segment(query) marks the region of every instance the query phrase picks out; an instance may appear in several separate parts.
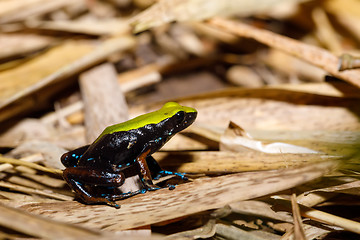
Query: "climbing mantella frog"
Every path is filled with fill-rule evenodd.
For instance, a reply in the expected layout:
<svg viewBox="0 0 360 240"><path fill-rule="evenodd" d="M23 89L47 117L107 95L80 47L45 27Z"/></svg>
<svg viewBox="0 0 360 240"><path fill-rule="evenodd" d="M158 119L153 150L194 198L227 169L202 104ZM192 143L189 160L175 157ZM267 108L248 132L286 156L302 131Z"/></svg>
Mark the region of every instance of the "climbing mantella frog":
<svg viewBox="0 0 360 240"><path fill-rule="evenodd" d="M75 192L85 203L90 204L104 203L117 208L120 206L113 201L132 196L136 194L159 189L158 185L154 185L152 180L167 175L176 175L184 179L187 178L182 174L162 170L151 154L157 151L175 134L191 125L194 121L197 115L197 111L193 108L182 106L174 102L168 102L159 110L139 116L126 122L107 127L92 144L74 150L64 154L61 158L62 163L66 168L63 172L64 179ZM136 171L140 178L144 189L134 192L121 193L113 191L124 183L125 179L124 171L131 167L135 167Z"/></svg>

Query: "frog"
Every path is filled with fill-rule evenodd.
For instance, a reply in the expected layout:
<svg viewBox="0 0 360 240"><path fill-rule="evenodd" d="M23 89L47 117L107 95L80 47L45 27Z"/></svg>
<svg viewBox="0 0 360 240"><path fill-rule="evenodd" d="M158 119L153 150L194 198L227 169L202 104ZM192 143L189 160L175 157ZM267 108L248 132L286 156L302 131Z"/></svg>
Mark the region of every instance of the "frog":
<svg viewBox="0 0 360 240"><path fill-rule="evenodd" d="M61 156L61 161L65 168L63 172L63 178L74 192L76 196L86 204L106 204L117 208L121 208L115 201L130 197L139 193L144 193L148 191L153 191L163 188L154 184L153 180L169 175L174 175L186 180L185 174L163 170L151 155L159 150L177 133L190 126L195 120L197 116L197 112L194 108L183 106L175 102L167 102L159 110L144 114L124 122L107 127L92 143L68 152ZM125 173L128 168L135 169L136 175L138 175L143 186L139 190L125 193L116 190L123 185L126 177ZM174 185L168 185L169 189L173 189Z"/></svg>

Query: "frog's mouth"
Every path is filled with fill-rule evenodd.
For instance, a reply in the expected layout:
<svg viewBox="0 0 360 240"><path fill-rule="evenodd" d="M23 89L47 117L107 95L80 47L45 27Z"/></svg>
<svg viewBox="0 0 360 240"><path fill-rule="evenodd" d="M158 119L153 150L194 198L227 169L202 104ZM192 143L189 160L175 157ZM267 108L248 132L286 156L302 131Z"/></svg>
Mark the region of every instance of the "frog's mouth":
<svg viewBox="0 0 360 240"><path fill-rule="evenodd" d="M180 123L176 124L176 128L175 126L174 131L176 133L181 131L190 126L195 120L197 116L197 112L189 112L191 113L186 113L183 119Z"/></svg>
<svg viewBox="0 0 360 240"><path fill-rule="evenodd" d="M185 119L184 122L185 127L183 128L185 128L191 125L195 120L197 116L197 112L189 112L191 113L186 113Z"/></svg>

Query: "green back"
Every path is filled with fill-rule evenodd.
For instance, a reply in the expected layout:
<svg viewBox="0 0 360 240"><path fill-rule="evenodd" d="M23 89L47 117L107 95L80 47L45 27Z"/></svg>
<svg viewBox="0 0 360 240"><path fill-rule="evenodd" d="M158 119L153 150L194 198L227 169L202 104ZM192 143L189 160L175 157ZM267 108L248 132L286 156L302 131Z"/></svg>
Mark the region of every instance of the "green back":
<svg viewBox="0 0 360 240"><path fill-rule="evenodd" d="M126 131L143 127L149 124L155 124L159 123L164 120L173 116L180 111L184 111L185 113L196 112L196 110L190 107L182 106L175 102L168 102L160 109L156 111L145 114L132 119L125 122L114 125L107 127L95 141L95 142L103 136L107 134L111 134L115 132Z"/></svg>

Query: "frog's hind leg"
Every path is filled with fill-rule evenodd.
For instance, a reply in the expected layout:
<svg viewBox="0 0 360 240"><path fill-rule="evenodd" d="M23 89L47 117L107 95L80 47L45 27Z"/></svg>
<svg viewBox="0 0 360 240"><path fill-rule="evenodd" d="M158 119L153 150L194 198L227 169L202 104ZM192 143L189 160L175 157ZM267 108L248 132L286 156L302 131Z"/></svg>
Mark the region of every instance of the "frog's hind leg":
<svg viewBox="0 0 360 240"><path fill-rule="evenodd" d="M170 171L163 170L155 159L151 156L147 156L146 160L151 173L153 179L158 179L162 177L170 175L174 175L179 177L183 180L188 180L188 179L185 175L185 173L174 172Z"/></svg>
<svg viewBox="0 0 360 240"><path fill-rule="evenodd" d="M114 202L105 197L101 197L95 196L87 190L84 186L84 184L92 185L105 186L109 186L114 187L122 185L125 179L124 174L120 172L121 173L114 173L101 170L90 169L83 167L72 167L66 168L63 172L63 178L83 201L88 204L104 203L116 208L120 208L120 206Z"/></svg>

